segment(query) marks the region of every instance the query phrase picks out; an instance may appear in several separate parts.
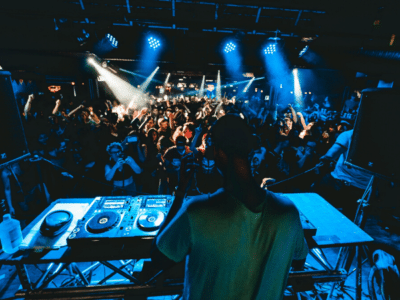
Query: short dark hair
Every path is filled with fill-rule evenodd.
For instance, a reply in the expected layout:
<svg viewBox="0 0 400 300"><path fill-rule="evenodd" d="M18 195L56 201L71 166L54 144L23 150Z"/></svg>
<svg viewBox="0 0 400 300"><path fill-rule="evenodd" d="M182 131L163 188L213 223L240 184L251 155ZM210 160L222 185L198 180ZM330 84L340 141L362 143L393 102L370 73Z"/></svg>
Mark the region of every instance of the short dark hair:
<svg viewBox="0 0 400 300"><path fill-rule="evenodd" d="M178 136L175 141L175 145L179 145L177 144L183 145L181 144L185 145L187 144L187 140L186 137L182 136Z"/></svg>
<svg viewBox="0 0 400 300"><path fill-rule="evenodd" d="M247 156L255 145L254 137L251 130L250 126L240 117L232 114L233 115L226 115L220 118L215 124L212 128L211 134L215 147L224 151L229 157L236 156L243 158L247 157Z"/></svg>

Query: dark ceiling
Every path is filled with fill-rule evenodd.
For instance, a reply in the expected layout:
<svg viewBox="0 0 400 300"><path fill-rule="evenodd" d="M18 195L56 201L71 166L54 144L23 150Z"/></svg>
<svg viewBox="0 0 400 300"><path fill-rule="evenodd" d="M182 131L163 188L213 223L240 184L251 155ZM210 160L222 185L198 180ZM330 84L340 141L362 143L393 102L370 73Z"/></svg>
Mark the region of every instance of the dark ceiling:
<svg viewBox="0 0 400 300"><path fill-rule="evenodd" d="M167 68L200 70L223 64L220 48L225 39L234 38L242 45L244 64L252 70L260 65L259 53L263 43L270 37L280 36L292 57L291 63L307 66L306 62L298 60L298 52L305 44L302 40L305 36L314 38L309 47L322 55L327 63L324 67L338 66L338 60L344 66L358 69L365 65L362 58L368 58L375 67L386 62L381 58L372 58L365 54L365 50L396 52L396 45L389 46L391 35L399 33L400 25L398 21L398 1L358 0L317 1L311 0L276 0L270 1L248 0L211 1L171 0L51 0L31 1L2 1L0 13L0 32L2 36L0 46L0 65L10 64L10 68L18 68L22 63L15 58L23 55L61 56L80 56L88 51L93 52L94 45L107 33L113 34L119 40L119 47L102 57L111 60L133 62L141 59L143 39L148 33L157 33L162 37L163 51L159 59ZM82 36L82 29L91 35L85 42L78 42L77 38ZM35 62L30 61L31 56L26 57L23 67L30 68ZM388 66L394 66L391 61Z"/></svg>

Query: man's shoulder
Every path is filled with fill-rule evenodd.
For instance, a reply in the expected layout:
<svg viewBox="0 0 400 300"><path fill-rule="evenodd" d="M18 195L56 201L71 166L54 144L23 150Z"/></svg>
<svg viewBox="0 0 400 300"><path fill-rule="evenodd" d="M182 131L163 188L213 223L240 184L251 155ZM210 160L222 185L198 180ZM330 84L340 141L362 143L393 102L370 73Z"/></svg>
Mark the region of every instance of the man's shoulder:
<svg viewBox="0 0 400 300"><path fill-rule="evenodd" d="M189 212L193 212L204 209L210 208L213 204L218 203L218 198L220 198L225 190L222 188L211 194L204 194L195 196L187 197L185 203L186 207Z"/></svg>
<svg viewBox="0 0 400 300"><path fill-rule="evenodd" d="M287 197L286 197L282 194L274 193L268 190L267 195L267 201L270 207L274 209L274 213L281 213L286 214L289 212L298 212L296 207L294 203Z"/></svg>

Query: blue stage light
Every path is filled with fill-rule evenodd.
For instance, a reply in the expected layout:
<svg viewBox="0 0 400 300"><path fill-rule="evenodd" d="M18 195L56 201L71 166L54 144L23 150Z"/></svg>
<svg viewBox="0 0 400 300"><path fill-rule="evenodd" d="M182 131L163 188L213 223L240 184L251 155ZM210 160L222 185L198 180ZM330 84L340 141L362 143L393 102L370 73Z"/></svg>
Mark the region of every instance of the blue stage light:
<svg viewBox="0 0 400 300"><path fill-rule="evenodd" d="M231 43L228 43L225 47L224 51L227 53L228 53L235 50L236 46L234 43L230 42Z"/></svg>
<svg viewBox="0 0 400 300"><path fill-rule="evenodd" d="M306 52L308 50L309 46L308 45L306 46L300 51L299 56L299 57L303 56Z"/></svg>
<svg viewBox="0 0 400 300"><path fill-rule="evenodd" d="M114 36L112 36L109 32L106 37L113 48L117 48L118 46L118 42Z"/></svg>
<svg viewBox="0 0 400 300"><path fill-rule="evenodd" d="M148 39L149 45L149 46L155 50L157 48L161 45L159 40L155 38L151 37Z"/></svg>
<svg viewBox="0 0 400 300"><path fill-rule="evenodd" d="M268 45L264 50L264 53L267 54L272 54L277 51L276 48L276 44L272 44Z"/></svg>

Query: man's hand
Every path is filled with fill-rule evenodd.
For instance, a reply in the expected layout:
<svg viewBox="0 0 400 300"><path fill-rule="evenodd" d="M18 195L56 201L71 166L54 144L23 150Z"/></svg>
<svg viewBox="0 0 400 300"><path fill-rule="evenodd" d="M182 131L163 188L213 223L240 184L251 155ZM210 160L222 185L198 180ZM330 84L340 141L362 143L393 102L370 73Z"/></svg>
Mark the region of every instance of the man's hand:
<svg viewBox="0 0 400 300"><path fill-rule="evenodd" d="M13 217L15 217L15 210L11 205L9 208L9 214Z"/></svg>
<svg viewBox="0 0 400 300"><path fill-rule="evenodd" d="M131 165L135 162L133 158L129 156L125 159L125 163L129 165Z"/></svg>
<svg viewBox="0 0 400 300"><path fill-rule="evenodd" d="M122 167L125 162L121 157L115 164L115 166L118 170L121 166Z"/></svg>
<svg viewBox="0 0 400 300"><path fill-rule="evenodd" d="M201 124L200 126L195 128L195 135L200 135L202 133L202 129Z"/></svg>

